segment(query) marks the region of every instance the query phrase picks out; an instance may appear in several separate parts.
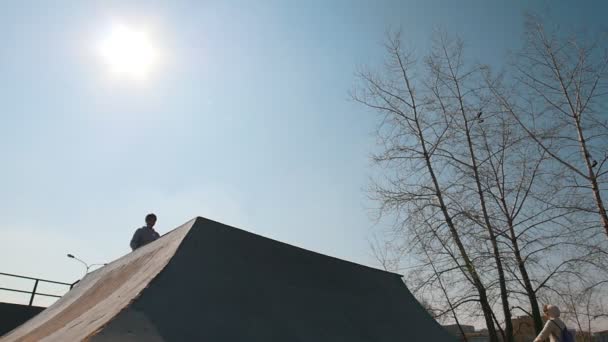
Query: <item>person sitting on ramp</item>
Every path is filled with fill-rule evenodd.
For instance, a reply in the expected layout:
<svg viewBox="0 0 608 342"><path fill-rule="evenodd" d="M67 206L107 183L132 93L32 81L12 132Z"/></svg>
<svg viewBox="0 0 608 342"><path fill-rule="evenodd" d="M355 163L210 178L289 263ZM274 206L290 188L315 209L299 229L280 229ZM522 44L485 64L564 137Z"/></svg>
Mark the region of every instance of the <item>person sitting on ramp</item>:
<svg viewBox="0 0 608 342"><path fill-rule="evenodd" d="M131 240L130 245L133 251L159 238L160 236L153 228L157 220L156 214L150 213L145 218L146 225L136 230Z"/></svg>

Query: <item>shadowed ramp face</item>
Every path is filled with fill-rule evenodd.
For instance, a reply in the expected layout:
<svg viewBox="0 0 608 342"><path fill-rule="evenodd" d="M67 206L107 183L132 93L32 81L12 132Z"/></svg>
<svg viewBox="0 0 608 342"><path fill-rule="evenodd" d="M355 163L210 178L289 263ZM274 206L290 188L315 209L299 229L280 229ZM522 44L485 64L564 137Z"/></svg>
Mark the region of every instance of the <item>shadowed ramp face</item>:
<svg viewBox="0 0 608 342"><path fill-rule="evenodd" d="M145 313L164 341L288 341L313 342L452 341L453 337L434 321L409 292L398 275L355 264L302 249L202 218L198 218L167 266L150 284L141 295L122 315L127 315L130 310ZM111 321L104 329L109 331L120 330L119 324Z"/></svg>
<svg viewBox="0 0 608 342"><path fill-rule="evenodd" d="M302 249L202 218L197 218L146 246L85 277L81 284L50 308L5 337L2 341L134 341L168 342L173 341L264 341L333 342L453 341L452 337L434 321L408 291L398 275L355 264Z"/></svg>

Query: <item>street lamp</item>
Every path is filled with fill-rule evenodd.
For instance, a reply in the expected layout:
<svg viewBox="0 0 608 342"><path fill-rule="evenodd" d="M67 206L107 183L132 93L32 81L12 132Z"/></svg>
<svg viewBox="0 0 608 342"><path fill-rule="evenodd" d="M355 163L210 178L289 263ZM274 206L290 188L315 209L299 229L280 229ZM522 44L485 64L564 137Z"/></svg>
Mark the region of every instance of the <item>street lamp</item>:
<svg viewBox="0 0 608 342"><path fill-rule="evenodd" d="M78 258L72 254L67 254L67 257L75 260L83 264L85 267L86 268L85 275L89 273L90 268L96 266L104 266L108 264L106 263L100 263L88 264L84 261Z"/></svg>

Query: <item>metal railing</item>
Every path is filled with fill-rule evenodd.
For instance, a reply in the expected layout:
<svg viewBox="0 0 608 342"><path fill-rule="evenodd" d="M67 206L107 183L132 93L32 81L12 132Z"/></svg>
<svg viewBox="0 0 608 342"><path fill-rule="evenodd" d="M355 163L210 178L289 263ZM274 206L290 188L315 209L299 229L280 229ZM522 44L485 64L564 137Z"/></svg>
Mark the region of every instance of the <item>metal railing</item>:
<svg viewBox="0 0 608 342"><path fill-rule="evenodd" d="M68 283L48 280L18 275L5 273L0 272L0 276L5 276L10 277L30 280L34 281L33 289L31 291L9 288L0 287L0 290L12 292L30 294L30 297L28 306L32 306L35 296L40 296L56 298L61 298L62 296L60 295L44 293L36 292L38 287L39 283L45 283L69 286L70 290L76 283Z"/></svg>

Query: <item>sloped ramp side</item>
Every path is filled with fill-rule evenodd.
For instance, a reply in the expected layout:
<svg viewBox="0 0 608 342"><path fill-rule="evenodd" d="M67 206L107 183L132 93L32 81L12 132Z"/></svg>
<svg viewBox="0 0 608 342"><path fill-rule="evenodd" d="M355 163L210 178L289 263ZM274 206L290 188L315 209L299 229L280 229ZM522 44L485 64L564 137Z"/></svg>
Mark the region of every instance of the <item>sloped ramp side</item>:
<svg viewBox="0 0 608 342"><path fill-rule="evenodd" d="M91 339L96 342L119 341L146 341L153 336L155 341L233 341L264 342L270 341L337 342L451 341L455 340L421 307L397 275L308 251L202 218L197 218L183 243L165 268L131 305ZM140 328L126 324L133 317L141 317L145 323Z"/></svg>
<svg viewBox="0 0 608 342"><path fill-rule="evenodd" d="M122 310L145 289L149 282L163 270L177 249L194 222L192 220L151 243L87 275L70 291L58 301L35 317L1 338L0 342L18 341L22 342L53 341L67 342L84 340L99 329Z"/></svg>

